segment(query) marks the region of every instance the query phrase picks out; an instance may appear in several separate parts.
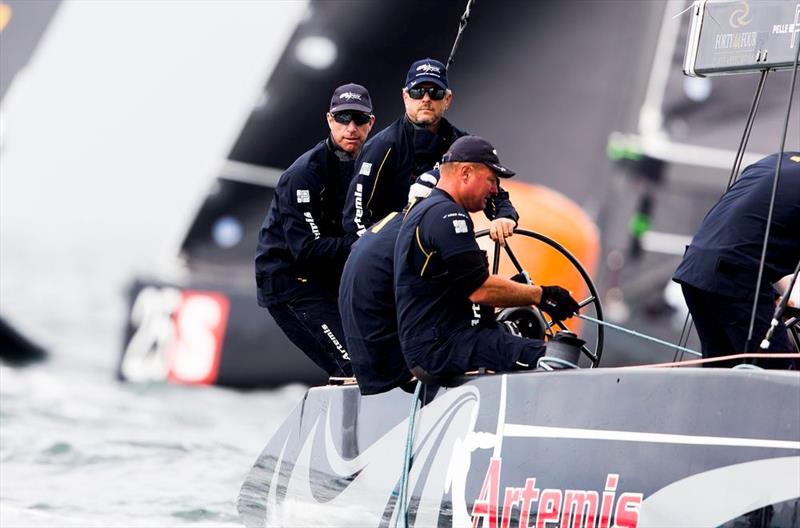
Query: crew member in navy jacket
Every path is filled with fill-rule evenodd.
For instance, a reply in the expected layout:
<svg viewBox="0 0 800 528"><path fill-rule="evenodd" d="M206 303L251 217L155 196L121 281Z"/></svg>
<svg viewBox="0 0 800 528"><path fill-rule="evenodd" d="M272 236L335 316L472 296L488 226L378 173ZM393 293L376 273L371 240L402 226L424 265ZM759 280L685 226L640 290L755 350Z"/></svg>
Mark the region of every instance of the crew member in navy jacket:
<svg viewBox="0 0 800 528"><path fill-rule="evenodd" d="M403 212L393 212L369 228L353 246L344 268L339 293L339 306L348 350L351 357L353 369L361 394L366 395L386 392L411 380L412 376L403 358L398 335L393 280L393 255L395 242L402 224Z"/></svg>
<svg viewBox="0 0 800 528"><path fill-rule="evenodd" d="M681 285L685 299L700 338L704 357L717 357L745 351L763 244L778 154L773 154L745 168L739 178L706 215L672 278ZM765 335L775 309L773 283L793 272L800 258L800 151L784 154L774 207L751 347L754 352ZM769 351L778 352L794 351L784 329L778 328L771 340ZM760 365L780 368L790 366L788 361L761 361ZM709 366L731 366L729 362L714 363Z"/></svg>
<svg viewBox="0 0 800 528"><path fill-rule="evenodd" d="M477 136L465 136L455 141L442 160L440 179L430 195L411 208L402 222L394 249L394 279L399 339L405 361L411 372L424 382L431 382L481 367L502 371L534 368L545 347L543 341L516 336L504 330L498 322L481 317L476 305L486 305L499 307L537 305L557 320L569 319L580 307L565 288L522 284L489 273L487 258L477 246L469 213L483 209L491 195L497 193L498 177L510 177L515 173L501 164L495 150L489 142Z"/></svg>
<svg viewBox="0 0 800 528"><path fill-rule="evenodd" d="M348 186L352 177L354 160L374 124L370 94L362 85L345 83L334 91L327 116L330 136L298 158L281 176L268 213L260 230L255 260L258 304L266 308L291 341L331 376L352 376L352 369L346 348L337 303L339 278L351 245L358 235L346 235L342 228L342 211Z"/></svg>
<svg viewBox="0 0 800 528"><path fill-rule="evenodd" d="M453 94L449 87L445 66L437 60L426 58L413 63L408 71L402 93L405 109L405 114L373 137L366 143L356 162L356 169L347 197L344 214L344 225L346 232L360 235L370 226L385 217L388 213L402 210L409 201L409 190L417 178L438 166L442 156L454 141L467 133L455 128L443 115L452 102ZM518 216L508 199L508 193L499 188L497 195L486 203L487 216L494 218L490 226L490 233L504 245L504 237L512 235Z"/></svg>
<svg viewBox="0 0 800 528"><path fill-rule="evenodd" d="M439 168L422 175L412 187L409 193L409 202L403 212L392 212L364 232L360 239L353 246L344 268L339 293L339 306L348 349L360 392L365 395L386 392L409 381L412 376L402 355L398 333L393 278L393 259L394 247L405 214L420 200L428 196L440 178ZM490 208L485 208L484 213L492 220Z"/></svg>

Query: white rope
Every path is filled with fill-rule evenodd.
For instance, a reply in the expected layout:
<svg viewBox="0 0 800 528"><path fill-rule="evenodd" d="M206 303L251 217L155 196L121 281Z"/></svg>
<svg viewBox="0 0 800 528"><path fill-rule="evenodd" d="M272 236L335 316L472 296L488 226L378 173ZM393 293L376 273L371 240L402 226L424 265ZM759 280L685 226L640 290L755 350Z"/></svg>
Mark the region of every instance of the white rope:
<svg viewBox="0 0 800 528"><path fill-rule="evenodd" d="M606 326L624 333L674 349L680 350L698 357L702 357L701 353L657 338L619 326L581 314L575 314L580 318L599 325Z"/></svg>

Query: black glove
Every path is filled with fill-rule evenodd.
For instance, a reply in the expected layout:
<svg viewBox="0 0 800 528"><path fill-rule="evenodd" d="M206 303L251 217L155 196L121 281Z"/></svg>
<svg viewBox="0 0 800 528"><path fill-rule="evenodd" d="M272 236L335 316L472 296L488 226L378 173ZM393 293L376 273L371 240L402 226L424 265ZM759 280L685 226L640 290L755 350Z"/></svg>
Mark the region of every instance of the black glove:
<svg viewBox="0 0 800 528"><path fill-rule="evenodd" d="M542 286L542 293L539 308L547 313L555 320L561 321L572 317L580 308L578 303L571 296L567 290L559 286Z"/></svg>

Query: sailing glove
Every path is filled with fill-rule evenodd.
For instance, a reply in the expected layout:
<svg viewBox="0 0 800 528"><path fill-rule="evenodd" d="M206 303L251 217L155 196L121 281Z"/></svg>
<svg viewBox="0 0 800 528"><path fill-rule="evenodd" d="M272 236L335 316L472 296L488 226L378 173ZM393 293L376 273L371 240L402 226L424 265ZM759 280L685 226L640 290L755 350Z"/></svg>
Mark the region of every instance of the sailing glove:
<svg viewBox="0 0 800 528"><path fill-rule="evenodd" d="M570 318L578 311L580 307L576 300L572 298L569 291L559 286L542 286L542 293L539 308L547 313L555 320L564 320Z"/></svg>

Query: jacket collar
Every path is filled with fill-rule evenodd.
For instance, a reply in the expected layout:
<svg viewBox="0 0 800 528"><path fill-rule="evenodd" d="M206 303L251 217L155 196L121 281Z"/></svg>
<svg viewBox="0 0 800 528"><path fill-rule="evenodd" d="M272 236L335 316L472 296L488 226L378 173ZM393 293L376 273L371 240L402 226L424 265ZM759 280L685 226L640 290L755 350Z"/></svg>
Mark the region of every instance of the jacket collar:
<svg viewBox="0 0 800 528"><path fill-rule="evenodd" d="M454 128L450 122L444 117L440 120L438 132L436 134L444 139L449 140L454 135ZM410 121L407 115L403 114L402 120L405 128L408 132L413 132L420 130L428 131L428 133L433 134L427 128L417 125Z"/></svg>
<svg viewBox="0 0 800 528"><path fill-rule="evenodd" d="M340 148L333 140L329 134L325 141L326 146L329 152L333 154L340 161L353 161L355 158L349 153Z"/></svg>

